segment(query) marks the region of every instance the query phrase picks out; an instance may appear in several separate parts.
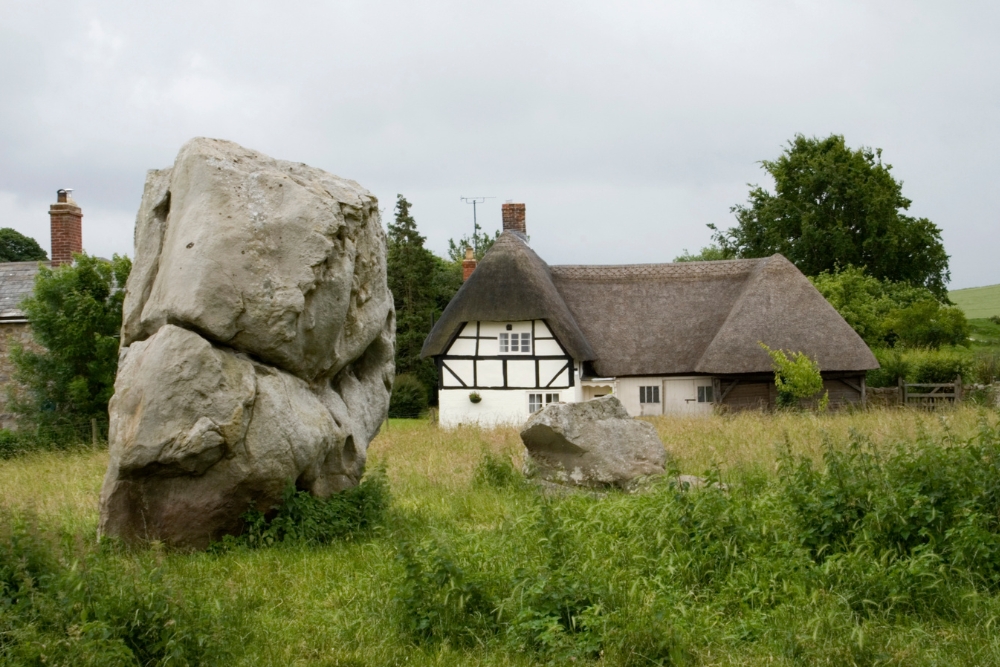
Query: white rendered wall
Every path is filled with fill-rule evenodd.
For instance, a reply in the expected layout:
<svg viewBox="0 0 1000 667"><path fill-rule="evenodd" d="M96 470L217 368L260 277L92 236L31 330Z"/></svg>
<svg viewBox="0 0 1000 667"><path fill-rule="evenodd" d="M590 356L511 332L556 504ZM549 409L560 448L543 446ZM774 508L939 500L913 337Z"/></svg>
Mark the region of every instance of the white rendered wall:
<svg viewBox="0 0 1000 667"><path fill-rule="evenodd" d="M618 377L616 394L630 415L634 416L668 414L707 414L712 412L713 403L697 403L697 386L712 386L712 378L703 376L677 377L648 376L646 377ZM656 386L660 388L660 404L640 404L640 390L641 386Z"/></svg>
<svg viewBox="0 0 1000 667"><path fill-rule="evenodd" d="M528 407L528 390L510 389L478 390L482 399L480 403L472 403L469 399L470 389L443 389L439 391L439 422L442 427L451 428L463 424L475 424L484 427L506 426L510 425L519 426L525 422L529 416Z"/></svg>

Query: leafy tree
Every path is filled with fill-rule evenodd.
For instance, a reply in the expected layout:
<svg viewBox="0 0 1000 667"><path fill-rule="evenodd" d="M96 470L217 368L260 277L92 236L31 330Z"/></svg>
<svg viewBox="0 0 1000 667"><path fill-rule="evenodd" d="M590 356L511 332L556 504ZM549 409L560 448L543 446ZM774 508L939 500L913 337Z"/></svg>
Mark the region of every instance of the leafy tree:
<svg viewBox="0 0 1000 667"><path fill-rule="evenodd" d="M402 195L398 195L395 210L395 221L388 225L388 242L387 275L389 287L393 294L396 311L396 373L411 375L428 390L428 400L436 404L437 372L432 360L420 359L420 350L436 319L461 285L462 280L461 267L436 256L424 246L425 238L418 232L415 220L410 212L411 205Z"/></svg>
<svg viewBox="0 0 1000 667"><path fill-rule="evenodd" d="M935 347L948 344L965 346L969 332L967 320L959 308L940 303L930 289L889 281L880 281L859 268L850 267L838 272L824 272L810 279L822 294L870 346L892 346L898 343L910 346Z"/></svg>
<svg viewBox="0 0 1000 667"><path fill-rule="evenodd" d="M0 262L43 261L48 259L47 254L33 238L24 235L11 228L0 228Z"/></svg>
<svg viewBox="0 0 1000 667"><path fill-rule="evenodd" d="M483 232L477 223L472 236L464 236L457 242L453 239L449 239L448 243L449 245L447 253L450 260L460 266L465 257L466 248L470 247L474 249L474 255L477 261L481 259L499 237L501 232L498 229L493 236Z"/></svg>
<svg viewBox="0 0 1000 667"><path fill-rule="evenodd" d="M881 149L849 149L840 134L821 139L797 135L778 159L761 161L764 169L776 181L774 194L759 186L752 186L747 204L733 206L738 226L725 231L714 229L713 239L728 256L749 258L781 253L810 277L844 266L863 267L874 278L926 287L942 300L946 298L945 284L950 280L948 257L941 241L941 230L929 220L904 214L912 202L902 195L902 184L890 174L891 165L881 163Z"/></svg>
<svg viewBox="0 0 1000 667"><path fill-rule="evenodd" d="M711 261L723 260L733 258L729 253L717 244L712 244L704 247L696 254L692 254L685 248L682 255L675 257L673 261L678 262Z"/></svg>
<svg viewBox="0 0 1000 667"><path fill-rule="evenodd" d="M125 282L131 269L131 260L116 255L109 261L83 254L75 255L75 263L52 269L41 266L36 277L33 294L22 302L22 306L31 324L34 341L43 349L37 350L14 343L11 352L17 386L12 395L12 407L26 423L60 429L94 417L106 417L117 368Z"/></svg>

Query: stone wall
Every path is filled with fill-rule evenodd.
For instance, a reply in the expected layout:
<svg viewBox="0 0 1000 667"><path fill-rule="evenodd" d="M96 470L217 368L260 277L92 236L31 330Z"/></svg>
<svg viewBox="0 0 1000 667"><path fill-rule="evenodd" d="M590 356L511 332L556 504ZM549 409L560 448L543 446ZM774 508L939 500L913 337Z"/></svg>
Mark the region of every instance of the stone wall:
<svg viewBox="0 0 1000 667"><path fill-rule="evenodd" d="M17 323L0 323L0 428L6 429L14 427L14 417L7 409L8 397L8 389L12 381L14 366L10 356L11 343L16 341L28 347L39 349L33 338L29 324L25 322Z"/></svg>

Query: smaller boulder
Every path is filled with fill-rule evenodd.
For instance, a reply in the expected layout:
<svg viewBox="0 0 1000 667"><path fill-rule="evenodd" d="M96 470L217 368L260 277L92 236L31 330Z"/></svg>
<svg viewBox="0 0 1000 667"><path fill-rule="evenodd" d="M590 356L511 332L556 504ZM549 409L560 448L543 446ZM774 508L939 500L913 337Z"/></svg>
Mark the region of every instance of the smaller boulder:
<svg viewBox="0 0 1000 667"><path fill-rule="evenodd" d="M619 400L612 395L580 403L551 404L529 418L520 434L526 448L525 473L529 478L589 488L626 487L637 478L663 474L666 460L665 448L652 424L631 418Z"/></svg>

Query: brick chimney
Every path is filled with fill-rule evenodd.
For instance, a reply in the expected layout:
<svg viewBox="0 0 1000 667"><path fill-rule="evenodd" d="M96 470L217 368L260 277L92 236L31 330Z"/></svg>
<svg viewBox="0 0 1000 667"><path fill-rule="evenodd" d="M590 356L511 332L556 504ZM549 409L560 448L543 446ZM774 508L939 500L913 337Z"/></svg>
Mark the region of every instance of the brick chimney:
<svg viewBox="0 0 1000 667"><path fill-rule="evenodd" d="M59 189L57 193L57 203L50 205L51 247L51 263L53 267L63 264L68 264L73 262L72 254L82 252L82 210L71 197L72 189Z"/></svg>
<svg viewBox="0 0 1000 667"><path fill-rule="evenodd" d="M467 247L465 257L462 263L463 275L463 282L468 280L477 266L477 261L474 256L473 250L471 247Z"/></svg>
<svg viewBox="0 0 1000 667"><path fill-rule="evenodd" d="M502 205L502 210L503 230L506 231L510 230L516 233L526 239L525 203L515 203L507 202Z"/></svg>

